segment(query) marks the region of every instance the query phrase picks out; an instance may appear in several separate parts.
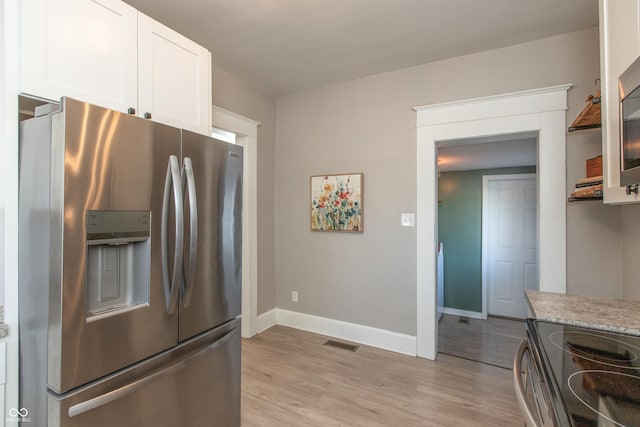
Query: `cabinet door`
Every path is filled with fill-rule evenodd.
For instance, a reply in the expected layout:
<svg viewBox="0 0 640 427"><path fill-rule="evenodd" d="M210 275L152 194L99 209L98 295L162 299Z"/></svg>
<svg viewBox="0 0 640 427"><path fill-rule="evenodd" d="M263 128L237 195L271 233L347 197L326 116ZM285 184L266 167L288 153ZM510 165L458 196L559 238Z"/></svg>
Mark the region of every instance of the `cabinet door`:
<svg viewBox="0 0 640 427"><path fill-rule="evenodd" d="M21 79L21 93L58 101L63 96L67 96L116 110L125 111L130 107L135 107L137 102L137 11L119 0L30 0L21 2L22 39L21 60L22 64Z"/></svg>
<svg viewBox="0 0 640 427"><path fill-rule="evenodd" d="M640 0L600 0L600 35L602 115L604 198L604 203L613 204L638 202L638 195L627 195L624 187L620 187L620 138L618 78L640 54Z"/></svg>
<svg viewBox="0 0 640 427"><path fill-rule="evenodd" d="M139 115L150 113L152 120L204 134L210 135L211 81L211 54L206 49L147 16L139 12L138 16L139 96Z"/></svg>

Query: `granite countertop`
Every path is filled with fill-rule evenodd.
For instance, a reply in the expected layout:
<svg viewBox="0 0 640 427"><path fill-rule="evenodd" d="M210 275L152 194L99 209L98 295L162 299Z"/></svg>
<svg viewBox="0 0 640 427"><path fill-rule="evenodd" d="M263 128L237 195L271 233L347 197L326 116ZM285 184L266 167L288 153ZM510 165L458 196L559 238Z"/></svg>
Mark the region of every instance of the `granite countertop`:
<svg viewBox="0 0 640 427"><path fill-rule="evenodd" d="M636 335L640 335L640 301L629 301L617 299L612 299L560 294L556 293L536 291L527 291L526 294L528 302L534 317L539 320L593 328Z"/></svg>

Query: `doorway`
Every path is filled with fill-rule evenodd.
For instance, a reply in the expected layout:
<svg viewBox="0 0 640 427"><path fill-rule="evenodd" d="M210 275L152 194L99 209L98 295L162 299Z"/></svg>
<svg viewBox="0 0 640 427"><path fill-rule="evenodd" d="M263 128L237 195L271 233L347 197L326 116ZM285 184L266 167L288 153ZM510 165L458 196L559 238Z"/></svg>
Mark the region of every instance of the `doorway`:
<svg viewBox="0 0 640 427"><path fill-rule="evenodd" d="M439 270L439 278L444 277L446 294L444 314L438 323L438 352L507 369L511 368L514 353L524 334L524 325L521 321L493 316L487 317L487 287L485 263L488 233L484 233L488 228L485 224L487 217L488 198L493 201L505 199L518 202L520 198L533 199L532 216L535 226L536 212L536 181L537 143L536 138L527 135L505 135L497 141L485 140L481 143L473 141L453 141L438 145L438 235L440 246L444 248L444 268ZM520 194L521 181L533 189L533 196ZM515 211L513 206L497 203L498 213ZM517 218L511 222L517 227L525 222L523 218ZM509 226L507 236L497 235L503 237L509 237L517 233ZM487 187L496 190L494 197L488 197ZM500 231L502 223L498 222L494 231ZM505 183L502 188L496 184ZM535 228L532 234L536 240ZM535 248L533 254L535 260L536 254ZM507 246L501 241L501 246Z"/></svg>
<svg viewBox="0 0 640 427"><path fill-rule="evenodd" d="M540 290L553 292L566 293L566 127L567 91L572 85L558 86L456 102L414 108L417 114L416 127L417 189L416 239L417 335L416 352L419 357L435 359L438 345L437 316L437 268L436 264L438 237L437 220L437 147L440 142L473 138L491 138L502 135L528 133L538 137L537 155L539 168L538 177L538 265Z"/></svg>
<svg viewBox="0 0 640 427"><path fill-rule="evenodd" d="M525 195L534 200L530 217L534 221L533 236L535 241L536 194L537 138L528 134L515 134L493 139L449 141L438 144L437 160L438 164L438 245L443 248L444 268L439 270L438 279L444 278L447 313L474 318L487 318L487 282L486 278L487 264L487 223L487 183L490 178L493 186L501 179L512 179L531 173L533 193ZM515 182L504 188L504 197L518 198L524 196L510 191ZM534 248L533 257L538 256ZM502 198L502 192L495 195ZM518 225L525 222L521 219Z"/></svg>

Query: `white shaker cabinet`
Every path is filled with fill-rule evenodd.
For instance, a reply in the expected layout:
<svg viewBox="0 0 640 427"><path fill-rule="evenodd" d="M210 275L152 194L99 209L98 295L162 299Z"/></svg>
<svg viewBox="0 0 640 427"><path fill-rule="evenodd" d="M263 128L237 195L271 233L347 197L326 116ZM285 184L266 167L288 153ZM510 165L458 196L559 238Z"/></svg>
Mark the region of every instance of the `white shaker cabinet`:
<svg viewBox="0 0 640 427"><path fill-rule="evenodd" d="M56 101L66 96L204 134L210 134L211 77L211 54L206 49L119 0L22 0L21 5L21 93Z"/></svg>
<svg viewBox="0 0 640 427"><path fill-rule="evenodd" d="M627 195L625 187L620 187L620 147L618 78L636 58L640 57L640 0L599 0L600 23L601 91L602 132L604 195L604 203L609 204L636 203L640 201L637 194Z"/></svg>
<svg viewBox="0 0 640 427"><path fill-rule="evenodd" d="M153 120L207 135L211 132L210 120L211 92L211 55L208 50L143 14L138 13L138 59L139 73L138 80L139 102L139 112L143 115L150 113Z"/></svg>
<svg viewBox="0 0 640 427"><path fill-rule="evenodd" d="M22 0L21 5L21 93L56 101L64 95L113 109L126 112L130 107L135 108L138 102L137 89L137 10L119 0Z"/></svg>

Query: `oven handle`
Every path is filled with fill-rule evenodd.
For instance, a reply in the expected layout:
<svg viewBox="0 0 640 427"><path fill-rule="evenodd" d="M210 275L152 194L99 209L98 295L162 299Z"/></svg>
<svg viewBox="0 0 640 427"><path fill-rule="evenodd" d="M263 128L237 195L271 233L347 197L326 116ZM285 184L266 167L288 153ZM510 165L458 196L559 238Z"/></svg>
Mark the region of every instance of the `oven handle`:
<svg viewBox="0 0 640 427"><path fill-rule="evenodd" d="M529 345L527 340L523 339L516 352L514 360L513 373L515 392L525 423L526 427L538 427L538 426L526 401L526 394L522 380L522 361L526 352L529 351Z"/></svg>

